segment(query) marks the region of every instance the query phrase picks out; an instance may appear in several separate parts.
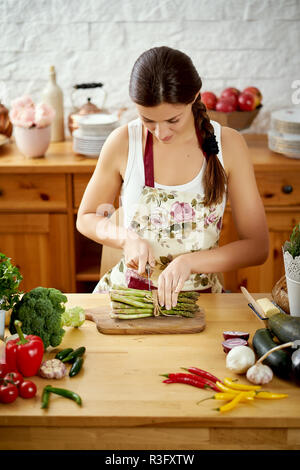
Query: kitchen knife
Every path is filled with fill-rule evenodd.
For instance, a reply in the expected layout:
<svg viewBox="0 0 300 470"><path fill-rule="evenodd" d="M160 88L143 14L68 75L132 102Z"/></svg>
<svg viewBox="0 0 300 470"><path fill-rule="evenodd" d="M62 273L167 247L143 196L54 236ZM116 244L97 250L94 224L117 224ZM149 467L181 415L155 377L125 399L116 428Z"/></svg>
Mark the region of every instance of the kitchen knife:
<svg viewBox="0 0 300 470"><path fill-rule="evenodd" d="M150 277L151 275L151 268L149 262L147 262L146 265L145 269L147 274L148 282L148 286L150 292L151 289Z"/></svg>
<svg viewBox="0 0 300 470"><path fill-rule="evenodd" d="M241 286L241 290L246 299L248 300L249 304L248 303L249 306L255 314L258 313L259 315L260 316L256 315L260 320L262 320L265 325L267 324L267 322L268 318L264 316L266 315L261 307L252 296L245 287Z"/></svg>

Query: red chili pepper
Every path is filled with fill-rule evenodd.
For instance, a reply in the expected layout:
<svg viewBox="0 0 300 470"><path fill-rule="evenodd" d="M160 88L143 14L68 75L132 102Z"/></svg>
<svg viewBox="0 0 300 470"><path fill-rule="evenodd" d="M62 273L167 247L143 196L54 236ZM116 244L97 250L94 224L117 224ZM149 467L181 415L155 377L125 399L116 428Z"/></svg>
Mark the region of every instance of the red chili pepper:
<svg viewBox="0 0 300 470"><path fill-rule="evenodd" d="M192 368L183 368L181 369L186 370L193 374L194 374L201 377L206 378L215 383L218 382L216 381L222 382L222 381L213 375L206 371L195 367L190 367Z"/></svg>
<svg viewBox="0 0 300 470"><path fill-rule="evenodd" d="M169 383L188 383L191 385L198 384L199 388L210 388L216 391L219 391L214 383L204 378L191 374L175 373L173 373L169 374L162 375L166 377L173 382L167 382ZM165 380L164 383L166 383Z"/></svg>
<svg viewBox="0 0 300 470"><path fill-rule="evenodd" d="M196 380L191 376L187 376L189 377L179 377L171 379L166 379L168 380L163 381L163 383L169 383L167 384L174 383L179 383L191 385L198 388L211 388L206 384L198 380Z"/></svg>
<svg viewBox="0 0 300 470"><path fill-rule="evenodd" d="M29 335L25 338L21 330L21 322L16 319L15 324L19 337L18 339L8 341L6 345L6 362L11 371L19 371L23 376L28 377L36 375L40 367L43 358L44 348L43 342L41 338L33 335Z"/></svg>

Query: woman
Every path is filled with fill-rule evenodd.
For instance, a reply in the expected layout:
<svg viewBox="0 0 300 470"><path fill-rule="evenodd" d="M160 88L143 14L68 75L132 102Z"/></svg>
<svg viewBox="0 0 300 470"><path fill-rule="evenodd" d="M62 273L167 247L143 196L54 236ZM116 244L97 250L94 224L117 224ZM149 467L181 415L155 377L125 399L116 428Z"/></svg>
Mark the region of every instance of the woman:
<svg viewBox="0 0 300 470"><path fill-rule="evenodd" d="M176 306L178 294L181 290L197 290L203 292L224 292L217 273L234 270L242 267L261 264L267 259L269 247L268 230L263 206L257 187L252 164L244 138L236 131L209 120L200 94L202 82L190 58L182 52L166 47L157 47L144 52L135 63L131 74L129 92L138 112L139 118L113 131L103 146L95 171L86 189L78 212L77 229L88 238L105 245L122 249L124 255L118 264L106 273L96 286L94 292L106 292L114 284L143 289L149 288L145 278L146 262L151 265L151 289L157 288L159 304L169 309ZM218 244L227 197L228 195L239 240L218 248ZM110 218L113 208L113 203L120 190L122 207L124 211L124 226L117 226Z"/></svg>

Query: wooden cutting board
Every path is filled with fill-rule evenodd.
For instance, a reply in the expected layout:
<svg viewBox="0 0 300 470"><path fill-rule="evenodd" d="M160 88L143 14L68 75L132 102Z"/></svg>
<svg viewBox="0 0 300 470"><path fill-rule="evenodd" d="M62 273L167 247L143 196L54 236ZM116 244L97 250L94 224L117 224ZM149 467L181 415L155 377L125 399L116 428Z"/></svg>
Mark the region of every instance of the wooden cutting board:
<svg viewBox="0 0 300 470"><path fill-rule="evenodd" d="M143 334L179 334L198 333L202 331L206 326L204 309L202 307L198 313L197 311L193 318L169 317L162 316L131 320L124 320L114 319L110 317L110 306L100 306L94 308L85 309L86 320L95 321L98 331L104 334L128 334L132 335Z"/></svg>

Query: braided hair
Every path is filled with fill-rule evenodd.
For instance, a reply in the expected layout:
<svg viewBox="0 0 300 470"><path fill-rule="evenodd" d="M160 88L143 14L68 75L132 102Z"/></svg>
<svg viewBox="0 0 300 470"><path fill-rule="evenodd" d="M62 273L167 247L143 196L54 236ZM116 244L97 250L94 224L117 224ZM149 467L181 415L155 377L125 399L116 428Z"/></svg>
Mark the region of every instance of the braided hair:
<svg viewBox="0 0 300 470"><path fill-rule="evenodd" d="M207 166L204 175L204 193L205 191L204 203L209 206L213 204L222 202L223 195L226 190L227 175L217 155L219 152L218 144L214 132L214 128L207 113L206 107L201 100L201 95L200 93L192 106L192 110L195 118L195 126L199 129L202 140L202 149L205 155Z"/></svg>
<svg viewBox="0 0 300 470"><path fill-rule="evenodd" d="M217 156L219 149L214 133L214 128L210 121L205 105L201 100L200 92L195 101L195 96L202 86L202 81L190 57L178 50L163 46L153 48L146 51L136 60L131 73L129 88L129 95L136 104L147 107L157 106L163 102L173 104L192 104L192 110L194 117L196 131L202 141L202 148L207 164L204 176L204 204L208 206L221 202L226 189L227 175Z"/></svg>

